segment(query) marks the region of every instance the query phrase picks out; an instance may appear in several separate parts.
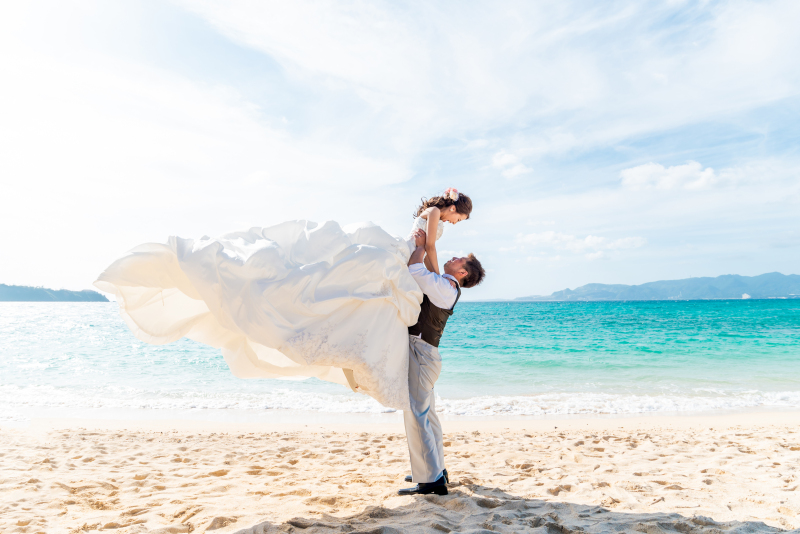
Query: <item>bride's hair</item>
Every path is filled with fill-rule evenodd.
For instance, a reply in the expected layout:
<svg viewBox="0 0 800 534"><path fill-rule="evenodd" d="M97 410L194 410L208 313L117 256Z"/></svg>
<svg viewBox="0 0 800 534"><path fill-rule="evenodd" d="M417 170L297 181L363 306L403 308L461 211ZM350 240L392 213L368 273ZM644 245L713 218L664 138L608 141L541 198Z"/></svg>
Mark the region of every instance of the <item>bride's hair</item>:
<svg viewBox="0 0 800 534"><path fill-rule="evenodd" d="M468 196L459 192L457 200L453 200L445 195L435 196L428 199L422 198L421 200L421 204L414 215L416 217L421 215L427 208L436 207L442 210L451 206L455 205L457 212L463 214L468 219L472 210L472 201Z"/></svg>

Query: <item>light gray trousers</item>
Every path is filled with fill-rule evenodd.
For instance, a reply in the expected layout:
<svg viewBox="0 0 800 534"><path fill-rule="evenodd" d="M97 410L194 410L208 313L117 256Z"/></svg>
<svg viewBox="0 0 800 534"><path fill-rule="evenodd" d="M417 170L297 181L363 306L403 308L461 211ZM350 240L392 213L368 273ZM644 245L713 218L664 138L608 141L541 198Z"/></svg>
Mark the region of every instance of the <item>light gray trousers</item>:
<svg viewBox="0 0 800 534"><path fill-rule="evenodd" d="M411 409L404 411L404 420L410 457L412 477L413 482L420 483L434 482L442 476L444 468L444 459L442 429L439 419L435 411L435 400L434 385L440 374L442 364L438 349L417 337L409 336L409 388Z"/></svg>

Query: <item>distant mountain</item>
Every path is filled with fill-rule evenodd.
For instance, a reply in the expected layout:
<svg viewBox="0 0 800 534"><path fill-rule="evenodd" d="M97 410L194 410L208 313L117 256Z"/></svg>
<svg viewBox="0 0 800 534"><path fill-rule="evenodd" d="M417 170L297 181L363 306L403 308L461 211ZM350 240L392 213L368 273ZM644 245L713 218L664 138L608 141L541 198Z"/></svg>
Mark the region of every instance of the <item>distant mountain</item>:
<svg viewBox="0 0 800 534"><path fill-rule="evenodd" d="M724 275L713 278L707 277L652 282L639 285L605 284L588 284L573 290L567 289L555 292L549 296L531 296L514 299L521 301L587 301L610 300L685 300L763 298L800 298L800 275L785 275L775 272L752 277L736 275Z"/></svg>
<svg viewBox="0 0 800 534"><path fill-rule="evenodd" d="M108 302L107 298L98 292L90 290L75 291L63 290L56 290L39 287L19 286L0 284L0 301L30 302L49 301L54 301L73 302L77 301L86 302Z"/></svg>

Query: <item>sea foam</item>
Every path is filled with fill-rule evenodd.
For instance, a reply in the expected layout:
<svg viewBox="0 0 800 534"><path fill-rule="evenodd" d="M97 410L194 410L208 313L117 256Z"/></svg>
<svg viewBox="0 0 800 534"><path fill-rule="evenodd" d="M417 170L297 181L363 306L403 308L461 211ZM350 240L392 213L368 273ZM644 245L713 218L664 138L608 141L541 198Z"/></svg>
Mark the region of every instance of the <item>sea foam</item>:
<svg viewBox="0 0 800 534"><path fill-rule="evenodd" d="M394 412L366 396L351 393L335 394L316 393L286 389L274 389L261 395L228 393L211 394L184 392L167 395L155 395L127 388L109 388L88 394L68 389L61 389L50 386L0 386L0 420L18 420L26 418L21 414L30 409L63 408L79 410L123 410L179 412L213 410L231 410L250 413L276 410L293 410L328 413L377 414ZM750 392L737 395L713 396L644 396L584 393L580 394L552 394L517 396L486 396L458 399L436 397L437 411L444 416L459 417L593 415L621 415L711 412L760 408L800 408L800 392L786 391L782 392Z"/></svg>

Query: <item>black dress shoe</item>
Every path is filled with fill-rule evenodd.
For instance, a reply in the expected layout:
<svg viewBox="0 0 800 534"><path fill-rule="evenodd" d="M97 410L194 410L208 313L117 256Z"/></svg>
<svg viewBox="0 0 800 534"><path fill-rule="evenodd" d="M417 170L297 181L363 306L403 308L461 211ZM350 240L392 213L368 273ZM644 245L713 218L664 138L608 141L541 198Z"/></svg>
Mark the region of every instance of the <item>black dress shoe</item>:
<svg viewBox="0 0 800 534"><path fill-rule="evenodd" d="M402 496L413 495L424 495L429 494L444 495L448 495L448 491L446 485L444 475L436 481L431 483L420 483L413 487L398 490L398 494Z"/></svg>
<svg viewBox="0 0 800 534"><path fill-rule="evenodd" d="M443 472L443 476L445 480L445 483L449 484L450 483L448 473L446 469L444 469ZM413 482L413 480L411 475L407 475L404 480L409 483Z"/></svg>

